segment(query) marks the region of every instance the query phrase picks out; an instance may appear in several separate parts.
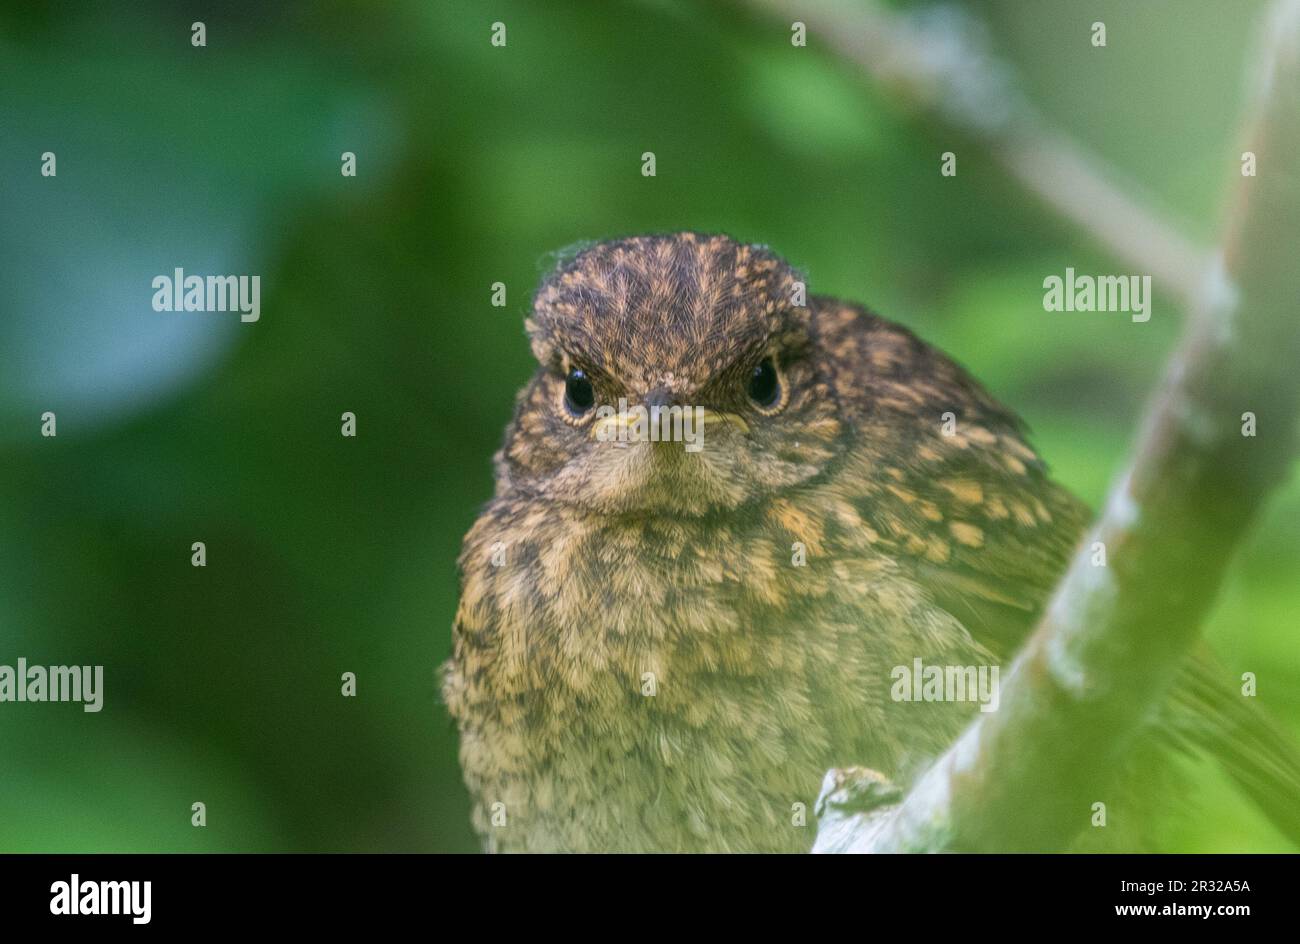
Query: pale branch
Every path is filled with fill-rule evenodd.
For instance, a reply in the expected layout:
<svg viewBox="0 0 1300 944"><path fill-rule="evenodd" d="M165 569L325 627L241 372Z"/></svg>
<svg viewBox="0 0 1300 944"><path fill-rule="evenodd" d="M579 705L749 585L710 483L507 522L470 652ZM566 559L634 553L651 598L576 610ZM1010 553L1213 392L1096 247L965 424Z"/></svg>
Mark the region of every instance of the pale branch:
<svg viewBox="0 0 1300 944"><path fill-rule="evenodd" d="M957 8L930 9L921 14L895 13L870 0L836 3L825 0L741 0L744 5L790 22L804 22L814 43L822 44L888 91L892 100L931 113L947 126L978 141L1020 183L1140 275L1150 275L1158 287L1171 294L1184 309L1191 308L1200 289L1208 255L1133 195L1134 187L1116 185L1120 175L1065 134L1052 129L1040 113L1017 88L1006 65L988 51L977 23Z"/></svg>
<svg viewBox="0 0 1300 944"><path fill-rule="evenodd" d="M1273 8L1260 58L1261 73L1246 140L1257 155L1258 177L1240 177L1224 239L1223 263L1204 272L1184 338L1150 404L1131 462L1003 685L999 711L981 715L897 804L875 778L848 771L830 773L819 804L824 812L815 851L1062 850L1088 821L1091 803L1105 794L1111 772L1145 718L1161 703L1205 616L1235 546L1271 490L1287 475L1293 461L1300 418L1300 261L1294 256L1300 244L1300 0L1282 0ZM1104 542L1109 566L1093 567L1092 542ZM1243 436L1243 413L1255 413L1258 436Z"/></svg>

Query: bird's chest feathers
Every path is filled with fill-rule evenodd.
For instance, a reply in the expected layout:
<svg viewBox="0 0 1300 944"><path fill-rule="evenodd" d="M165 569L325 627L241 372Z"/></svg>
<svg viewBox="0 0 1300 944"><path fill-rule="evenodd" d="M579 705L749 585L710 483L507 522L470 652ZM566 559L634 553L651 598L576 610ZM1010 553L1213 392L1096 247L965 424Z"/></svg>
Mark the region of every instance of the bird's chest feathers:
<svg viewBox="0 0 1300 944"><path fill-rule="evenodd" d="M752 666L754 641L770 632L802 592L786 540L760 520L741 525L666 520L614 522L562 517L516 548L516 572L500 574L495 591L503 621L502 647L526 646L513 657L534 662L534 668L549 684L560 679L582 690L591 686L626 687L631 681L638 692L671 672L729 668L741 672ZM527 606L511 605L512 600L527 600Z"/></svg>
<svg viewBox="0 0 1300 944"><path fill-rule="evenodd" d="M852 610L868 622L901 620L908 614L888 595L887 560L873 553L868 543L851 547L844 535L868 542L872 534L855 519L813 511L827 503L779 501L729 519L614 519L545 507L499 505L480 519L468 537L459 627L468 651L492 691L558 710L575 704L626 707L626 700L669 685L685 700L750 679L762 679L769 688L803 672L811 663L834 665L842 632L862 633L862 623L823 619L830 612Z"/></svg>
<svg viewBox="0 0 1300 944"><path fill-rule="evenodd" d="M909 652L916 647L901 627L922 625L914 618L914 601L889 573L888 563L863 547L850 547L810 512L782 505L739 521L608 521L554 513L485 515L468 537L456 663L448 689L452 712L469 725L461 746L468 777L484 795L515 790L507 801L537 810L575 806L620 811L620 823L643 815L647 795L679 798L679 805L661 804L662 815L675 824L694 817L716 825L741 806L760 819L787 816L791 803L811 804L817 780L833 753L825 718L850 705L854 715L887 697L888 667L902 658L890 652L872 669L862 654L864 640L893 626Z"/></svg>

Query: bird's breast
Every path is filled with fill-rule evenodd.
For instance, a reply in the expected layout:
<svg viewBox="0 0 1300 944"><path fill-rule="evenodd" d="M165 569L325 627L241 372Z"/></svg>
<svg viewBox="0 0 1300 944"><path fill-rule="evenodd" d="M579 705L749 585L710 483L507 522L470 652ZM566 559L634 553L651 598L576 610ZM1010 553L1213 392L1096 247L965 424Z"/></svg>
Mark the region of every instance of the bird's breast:
<svg viewBox="0 0 1300 944"><path fill-rule="evenodd" d="M946 628L932 619L923 596L893 572L887 561L837 543L824 523L792 504L736 521L608 520L512 507L490 511L470 532L463 561L465 580L446 697L461 727L463 769L479 804L479 825L506 848L802 848L807 837L791 833L800 810L810 810L827 766L871 757L885 769L898 753L873 722L888 699L890 667L917 650L925 635ZM516 811L513 847L487 812L494 801Z"/></svg>

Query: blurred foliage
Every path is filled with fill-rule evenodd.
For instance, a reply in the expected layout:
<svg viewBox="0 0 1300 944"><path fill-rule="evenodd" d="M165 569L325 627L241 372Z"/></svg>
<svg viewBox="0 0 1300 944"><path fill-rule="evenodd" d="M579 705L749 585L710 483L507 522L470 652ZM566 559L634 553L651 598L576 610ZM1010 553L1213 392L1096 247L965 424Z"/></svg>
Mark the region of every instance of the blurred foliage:
<svg viewBox="0 0 1300 944"><path fill-rule="evenodd" d="M1159 293L1148 325L1119 316L1044 313L1041 279L1064 270L1123 271L1084 238L1015 189L985 156L966 148L954 180L937 174L947 139L811 46L792 48L787 27L749 17L736 4L460 2L225 4L206 13L208 48L190 47L191 10L161 1L0 10L0 663L103 663L106 707L0 705L0 850L472 850L451 725L439 704L434 671L448 653L460 539L491 490L490 459L530 364L521 318L549 252L584 239L691 227L769 244L808 272L813 290L860 300L948 349L1028 419L1059 477L1095 505L1126 451L1139 409L1182 319ZM1041 108L1201 240L1213 239L1233 152L1252 3L1148 2L970 2ZM1300 487L1279 497L1237 565L1208 633L1232 669L1261 671L1261 701L1300 727L1300 660L1291 629L1299 602ZM1198 809L1168 840L1174 849L1282 849L1286 844L1206 766L1194 767ZM190 272L261 274L263 318L152 312L150 278L180 265ZM1108 49L1086 43L1092 20L1108 22ZM42 411L58 413L58 438L38 436ZM341 672L357 672L359 697L339 697ZM359 416L358 439L338 435L344 409ZM488 305L493 281L509 285L507 310ZM58 178L39 176L39 154L57 152ZM508 24L508 47L489 46L491 21ZM190 567L190 543L207 542L207 569ZM359 155L355 180L338 174L343 150ZM188 824L193 801L208 803L208 828ZM640 176L644 150L657 153L658 177Z"/></svg>

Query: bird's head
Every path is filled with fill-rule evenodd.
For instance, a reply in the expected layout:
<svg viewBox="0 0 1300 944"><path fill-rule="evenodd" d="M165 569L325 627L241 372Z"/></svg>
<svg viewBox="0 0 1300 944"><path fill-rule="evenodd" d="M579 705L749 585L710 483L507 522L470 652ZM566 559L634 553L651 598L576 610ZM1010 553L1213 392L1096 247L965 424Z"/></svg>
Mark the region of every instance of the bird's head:
<svg viewBox="0 0 1300 944"><path fill-rule="evenodd" d="M810 314L800 276L771 251L718 236L682 233L621 239L593 245L558 265L539 287L527 327L539 369L522 394L500 458L511 487L549 500L605 513L698 515L740 507L816 477L838 450L843 428L830 387L819 374Z"/></svg>

